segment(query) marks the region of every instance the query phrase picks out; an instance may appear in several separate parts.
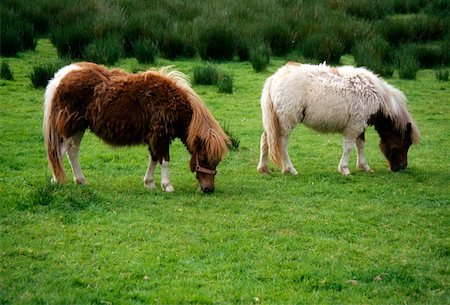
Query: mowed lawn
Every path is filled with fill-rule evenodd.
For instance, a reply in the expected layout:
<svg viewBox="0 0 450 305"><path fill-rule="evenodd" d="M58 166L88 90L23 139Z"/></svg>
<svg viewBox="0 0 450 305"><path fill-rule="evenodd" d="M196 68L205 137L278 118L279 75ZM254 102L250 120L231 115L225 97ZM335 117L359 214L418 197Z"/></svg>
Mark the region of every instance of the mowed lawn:
<svg viewBox="0 0 450 305"><path fill-rule="evenodd" d="M158 189L150 191L143 187L142 180L148 161L147 147L112 149L88 132L81 146L80 161L90 186L51 185L42 136L42 107L44 90L32 88L29 76L35 65L57 59L56 52L47 40L40 40L36 52L21 53L18 57L6 59L14 74L14 81L0 81L0 304L449 304L450 222L449 214L450 150L450 83L437 81L432 70L420 70L416 80L408 81L395 77L387 81L402 90L409 99L409 108L422 133L421 143L410 148L408 170L392 173L378 147L379 138L372 127L367 130L366 156L374 173L357 172L355 152L351 158L352 177L342 177L336 170L342 151L341 135L321 135L300 126L292 134L289 150L300 176L281 175L279 169L271 165L273 175L261 175L256 172L259 156L259 140L262 129L259 99L264 80L288 59L275 58L265 73L255 73L249 63L231 62L215 64L221 69L234 75L234 94L221 94L212 86L193 86L219 121L227 125L240 141L239 149L231 151L219 166L215 194L207 195L197 192L196 176L188 170L189 154L178 139L171 146L170 177L176 192L167 194ZM205 64L195 60L168 61L159 59L156 66L171 65L192 77L194 67ZM146 69L133 59L126 59L116 65L129 71ZM66 169L71 176L70 167L66 162Z"/></svg>

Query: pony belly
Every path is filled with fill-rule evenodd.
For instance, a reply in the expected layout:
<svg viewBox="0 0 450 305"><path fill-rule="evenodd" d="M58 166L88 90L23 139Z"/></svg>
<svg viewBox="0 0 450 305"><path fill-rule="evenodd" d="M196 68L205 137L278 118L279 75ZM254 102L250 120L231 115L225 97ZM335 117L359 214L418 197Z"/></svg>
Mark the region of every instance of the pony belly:
<svg viewBox="0 0 450 305"><path fill-rule="evenodd" d="M133 124L122 122L118 122L112 123L107 123L95 126L91 126L91 131L100 138L106 143L113 146L128 146L144 144L148 144L148 140L145 135L149 133L147 131Z"/></svg>
<svg viewBox="0 0 450 305"><path fill-rule="evenodd" d="M342 133L348 124L349 120L349 116L336 109L319 109L315 108L313 112L309 111L310 107L306 111L302 121L304 125L312 129L322 133Z"/></svg>

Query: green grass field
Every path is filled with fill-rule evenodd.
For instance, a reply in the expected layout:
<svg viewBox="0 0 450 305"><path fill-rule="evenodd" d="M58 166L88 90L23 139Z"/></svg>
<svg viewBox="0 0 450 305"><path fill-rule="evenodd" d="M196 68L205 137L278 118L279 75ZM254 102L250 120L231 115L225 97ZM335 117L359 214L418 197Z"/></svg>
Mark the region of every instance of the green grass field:
<svg viewBox="0 0 450 305"><path fill-rule="evenodd" d="M274 58L266 73L255 73L249 63L232 62L217 64L220 68L234 75L234 94L220 94L213 86L195 86L218 120L227 123L241 141L240 149L230 152L219 166L215 194L207 196L196 191L197 181L188 166L189 155L179 140L171 145L171 180L176 192L168 195L160 190L149 191L141 184L148 160L147 147L112 149L87 132L81 147L80 160L90 186L51 185L42 136L42 108L44 91L32 88L29 76L35 64L56 59L56 52L47 40L40 40L36 52L21 53L18 57L6 59L14 73L15 81L0 81L0 304L449 304L450 211L449 206L450 158L449 153L450 83L437 81L432 70L420 70L415 81L387 79L409 97L409 108L422 133L421 143L410 148L408 171L397 173L390 172L386 161L378 148L379 137L371 127L366 134L366 156L374 172L365 174L356 170L356 153L352 155L351 177L343 177L335 171L342 151L340 135L322 135L299 126L291 137L290 154L300 176L283 175L272 165L273 175L260 175L256 171L259 155L259 138L262 130L259 98L264 80L287 60ZM159 59L157 65L172 65L191 76L195 66L203 64L195 60L173 62ZM118 66L130 71L141 68L133 58L118 62ZM343 62L352 62L347 56Z"/></svg>

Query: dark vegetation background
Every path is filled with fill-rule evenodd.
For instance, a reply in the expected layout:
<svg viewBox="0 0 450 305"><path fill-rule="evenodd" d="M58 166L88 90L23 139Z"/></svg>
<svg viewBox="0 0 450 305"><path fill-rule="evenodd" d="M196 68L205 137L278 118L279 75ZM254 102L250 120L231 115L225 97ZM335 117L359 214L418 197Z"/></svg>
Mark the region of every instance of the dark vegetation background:
<svg viewBox="0 0 450 305"><path fill-rule="evenodd" d="M88 60L110 65L124 57L135 57L141 62L152 63L157 56L169 59L199 57L204 60L250 60L256 71L271 56L285 56L292 60L301 59L316 62L326 61L330 64L338 64L342 54L352 54L357 65L363 65L384 76L391 76L394 69L433 68L450 65L450 1L446 0L325 0L321 1L267 0L207 0L159 0L155 1L139 0L41 0L31 3L27 0L2 0L0 4L1 14L1 56L13 56L19 51L35 48L38 37L49 37L61 58L69 60Z"/></svg>

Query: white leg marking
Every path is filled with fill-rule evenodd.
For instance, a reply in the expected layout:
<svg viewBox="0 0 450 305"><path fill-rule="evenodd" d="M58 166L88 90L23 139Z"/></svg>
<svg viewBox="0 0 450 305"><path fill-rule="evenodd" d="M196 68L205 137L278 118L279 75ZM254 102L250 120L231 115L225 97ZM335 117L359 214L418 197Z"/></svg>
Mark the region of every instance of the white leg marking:
<svg viewBox="0 0 450 305"><path fill-rule="evenodd" d="M161 186L164 191L169 192L173 192L174 190L174 189L170 182L169 177L169 162L163 159L161 163Z"/></svg>
<svg viewBox="0 0 450 305"><path fill-rule="evenodd" d="M342 157L338 166L338 171L343 174L341 175L347 176L351 174L348 168L349 159L351 152L353 149L355 145L355 139L345 138L344 140L343 149L343 153Z"/></svg>
<svg viewBox="0 0 450 305"><path fill-rule="evenodd" d="M157 164L157 161L153 161L151 155L149 158L149 163L146 174L145 173L144 180L144 186L150 189L155 189L154 176L155 169Z"/></svg>
<svg viewBox="0 0 450 305"><path fill-rule="evenodd" d="M67 148L67 152L69 159L70 164L72 169L75 183L82 184L86 184L88 183L85 177L82 172L78 159L80 145L83 135L83 133L79 133L72 137L70 142Z"/></svg>
<svg viewBox="0 0 450 305"><path fill-rule="evenodd" d="M292 174L297 176L298 174L297 170L294 167L290 159L287 148L288 144L289 137L287 136L282 136L281 141L281 146L283 157L282 172L283 174L289 172L293 173Z"/></svg>
<svg viewBox="0 0 450 305"><path fill-rule="evenodd" d="M269 173L268 165L268 147L266 134L264 131L261 136L260 145L260 159L259 163L257 167L257 171L263 173Z"/></svg>

